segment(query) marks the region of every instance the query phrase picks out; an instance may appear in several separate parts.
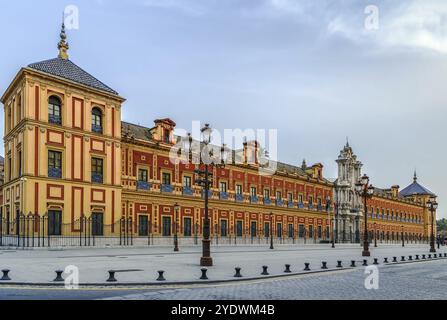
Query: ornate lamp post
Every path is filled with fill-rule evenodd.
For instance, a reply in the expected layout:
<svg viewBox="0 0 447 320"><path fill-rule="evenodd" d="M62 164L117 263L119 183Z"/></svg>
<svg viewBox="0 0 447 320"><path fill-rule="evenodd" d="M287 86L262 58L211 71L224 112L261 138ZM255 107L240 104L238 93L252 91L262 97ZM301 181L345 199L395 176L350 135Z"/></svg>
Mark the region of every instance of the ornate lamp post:
<svg viewBox="0 0 447 320"><path fill-rule="evenodd" d="M201 129L202 137L202 142L204 146L203 150L200 150L200 164L204 166L204 170L198 169L194 171L200 178L196 180L196 183L202 186L204 195L204 222L203 229L202 252L202 256L200 260L200 266L212 266L213 262L210 250L210 224L208 208L209 198L209 192L212 182L212 167L224 167L227 160L227 151L224 144L220 149L220 164L213 163L213 151L209 146L211 142L212 134L212 129L207 123L205 126ZM189 149L189 158L192 159L192 149L191 151L192 139L189 134L189 142L184 149Z"/></svg>
<svg viewBox="0 0 447 320"><path fill-rule="evenodd" d="M326 201L326 210L328 214L329 222L330 224L331 220L330 213L331 201L331 197L329 196L327 196ZM334 217L334 221L333 225L332 234L331 243L332 243L331 247L334 248L335 248L335 239L334 235L335 219L335 214ZM329 231L330 233L330 229L329 227Z"/></svg>
<svg viewBox="0 0 447 320"><path fill-rule="evenodd" d="M402 243L402 247L405 247L404 236L404 226L401 226L401 231L402 229L401 233Z"/></svg>
<svg viewBox="0 0 447 320"><path fill-rule="evenodd" d="M179 251L178 242L178 233L179 215L179 210L180 206L176 202L174 206L175 217L174 242L174 251L177 252Z"/></svg>
<svg viewBox="0 0 447 320"><path fill-rule="evenodd" d="M374 222L374 247L377 247L377 229L376 222Z"/></svg>
<svg viewBox="0 0 447 320"><path fill-rule="evenodd" d="M431 214L431 227L430 246L430 252L436 252L435 246L434 225L434 218L435 212L438 206L438 203L437 203L435 198L433 196L427 203L426 205Z"/></svg>
<svg viewBox="0 0 447 320"><path fill-rule="evenodd" d="M270 237L270 249L274 250L273 241L273 221L272 216L273 218L273 214L271 211L269 215L270 217L270 225L269 229Z"/></svg>
<svg viewBox="0 0 447 320"><path fill-rule="evenodd" d="M364 232L363 247L362 256L365 257L369 257L370 255L368 239L368 235L367 212L367 199L372 197L374 192L374 188L373 186L369 184L369 177L365 174L356 185L356 190L359 196L363 197L364 205Z"/></svg>

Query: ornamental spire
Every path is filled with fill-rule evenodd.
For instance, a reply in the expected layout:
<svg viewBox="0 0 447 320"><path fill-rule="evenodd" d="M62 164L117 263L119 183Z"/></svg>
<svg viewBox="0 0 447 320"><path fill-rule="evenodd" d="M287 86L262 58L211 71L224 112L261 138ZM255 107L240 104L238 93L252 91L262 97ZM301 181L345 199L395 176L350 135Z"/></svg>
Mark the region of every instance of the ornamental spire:
<svg viewBox="0 0 447 320"><path fill-rule="evenodd" d="M68 53L69 45L66 40L67 38L65 31L64 16L63 14L63 18L60 35L60 40L58 44L59 53L58 57L65 60L68 60L69 56Z"/></svg>
<svg viewBox="0 0 447 320"><path fill-rule="evenodd" d="M414 179L413 177L415 184L417 181L417 173L415 169L414 174Z"/></svg>

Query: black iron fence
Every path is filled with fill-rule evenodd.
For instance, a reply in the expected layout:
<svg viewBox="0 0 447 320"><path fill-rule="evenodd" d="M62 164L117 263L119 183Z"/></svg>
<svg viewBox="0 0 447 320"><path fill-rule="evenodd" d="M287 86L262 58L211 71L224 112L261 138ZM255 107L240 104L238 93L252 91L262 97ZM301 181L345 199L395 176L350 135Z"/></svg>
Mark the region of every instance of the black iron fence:
<svg viewBox="0 0 447 320"><path fill-rule="evenodd" d="M17 214L13 219L0 215L0 246L7 247L27 248L36 247L79 247L132 246L151 246L155 245L166 246L173 245L176 231L178 241L180 246L202 245L202 235L197 224L193 226L191 230L180 230L174 222L171 226L157 226L148 222L141 224L131 218L122 218L112 224L104 224L101 216L93 214L89 217L82 217L73 223L63 224L59 215L49 212L44 215L32 214ZM269 245L271 241L269 230L235 230L232 234L228 230L217 227L211 235L212 245ZM330 243L332 239L332 233L325 230L320 231L316 229L311 232L307 229L298 230L291 229L280 232L276 231L272 236L274 244L293 244L302 245L309 244ZM402 234L396 234L389 238L379 233L374 240L374 233L369 233L369 244L402 244ZM363 243L363 233L359 232L353 233L351 232L336 236L335 243ZM430 238L404 234L404 244L428 243ZM156 230L164 235L159 235Z"/></svg>

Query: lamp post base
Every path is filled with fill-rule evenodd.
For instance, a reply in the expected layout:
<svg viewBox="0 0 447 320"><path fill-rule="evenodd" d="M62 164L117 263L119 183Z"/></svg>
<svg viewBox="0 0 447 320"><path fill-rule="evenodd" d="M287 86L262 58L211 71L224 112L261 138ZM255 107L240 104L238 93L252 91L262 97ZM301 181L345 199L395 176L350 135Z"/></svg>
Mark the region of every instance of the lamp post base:
<svg viewBox="0 0 447 320"><path fill-rule="evenodd" d="M369 257L370 255L370 251L364 251L366 250L362 251L362 256L365 257Z"/></svg>
<svg viewBox="0 0 447 320"><path fill-rule="evenodd" d="M436 251L436 249L434 248L430 248L430 252L433 253L437 252Z"/></svg>
<svg viewBox="0 0 447 320"><path fill-rule="evenodd" d="M200 266L204 266L209 267L213 266L213 261L211 257L201 257L200 262Z"/></svg>

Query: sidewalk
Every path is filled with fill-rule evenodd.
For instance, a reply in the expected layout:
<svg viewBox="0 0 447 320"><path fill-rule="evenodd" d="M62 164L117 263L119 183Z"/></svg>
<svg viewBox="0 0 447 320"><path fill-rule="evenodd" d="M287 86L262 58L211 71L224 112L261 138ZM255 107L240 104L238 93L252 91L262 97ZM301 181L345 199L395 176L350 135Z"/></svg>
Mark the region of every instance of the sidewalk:
<svg viewBox="0 0 447 320"><path fill-rule="evenodd" d="M107 284L108 270L141 270L129 272L116 273L117 284L163 283L155 281L158 276L157 270L165 270L164 276L168 282L182 282L199 281L201 274L199 263L201 255L201 247L180 247L180 252L174 253L171 248L164 247L126 248L91 248L63 250L59 249L21 250L0 250L0 269L10 269L10 277L13 281L0 281L0 285L14 282L51 284L56 276L55 270L64 270L66 266L73 265L79 267L79 279L81 284ZM357 260L359 266L364 259L361 255L362 248L357 244L340 244L334 249L327 244L309 245L304 246L288 245L277 245L273 251L266 246L226 246L212 247L212 256L214 260L214 266L208 268L208 277L210 281L234 280L235 267L241 267L242 278L261 277L262 266L266 265L271 276L284 274L285 264L290 264L292 272L303 272L304 263L308 262L313 271L321 270L321 262L326 260L330 269L335 268L338 260L343 261L343 267L349 267L351 260ZM368 260L371 265L374 258L378 258L381 264L384 257L388 257L391 263L393 255L399 258L403 256L429 254L429 246L425 245L406 245L406 247L386 245L370 248L371 256ZM446 247L441 247L437 254L447 252Z"/></svg>

